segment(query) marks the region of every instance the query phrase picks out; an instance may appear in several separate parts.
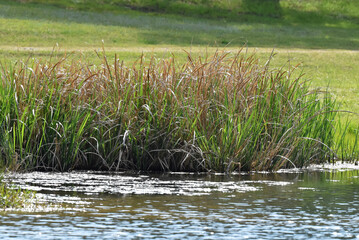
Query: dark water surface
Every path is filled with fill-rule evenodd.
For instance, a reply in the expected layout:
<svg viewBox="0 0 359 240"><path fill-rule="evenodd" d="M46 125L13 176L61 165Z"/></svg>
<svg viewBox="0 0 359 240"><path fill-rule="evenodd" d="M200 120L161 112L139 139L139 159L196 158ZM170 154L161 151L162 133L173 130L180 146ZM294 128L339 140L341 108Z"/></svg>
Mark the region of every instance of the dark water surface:
<svg viewBox="0 0 359 240"><path fill-rule="evenodd" d="M178 239L359 239L359 170L332 170L328 171L304 171L289 173L253 173L228 176L175 174L153 175L133 175L126 173L111 174L98 172L50 173L33 173L8 175L14 184L37 191L43 207L34 212L3 212L0 216L0 239Z"/></svg>

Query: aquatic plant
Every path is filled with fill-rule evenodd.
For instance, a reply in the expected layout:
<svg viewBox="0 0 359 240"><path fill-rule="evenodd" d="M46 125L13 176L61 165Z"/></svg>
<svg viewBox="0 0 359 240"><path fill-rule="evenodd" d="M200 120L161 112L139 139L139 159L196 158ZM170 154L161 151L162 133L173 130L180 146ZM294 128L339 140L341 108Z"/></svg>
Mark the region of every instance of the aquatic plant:
<svg viewBox="0 0 359 240"><path fill-rule="evenodd" d="M8 186L8 184L3 181L3 176L0 176L0 208L3 209L10 209L23 208L30 204L31 202L34 198L35 197L34 192L26 190L22 190L21 188Z"/></svg>
<svg viewBox="0 0 359 240"><path fill-rule="evenodd" d="M272 170L289 167L301 167L313 163L328 161L337 157L336 152L340 151L335 142L336 129L334 121L337 114L335 101L331 99L330 94L309 88L308 82L301 80L301 76L293 77L291 65L286 69L271 69L268 62L262 66L253 54L217 52L212 56L193 58L189 53L186 63L178 65L175 58L159 59L152 57L148 60L143 56L131 66L127 66L116 57L113 63L109 63L104 53L102 65L97 66L79 61L67 61L66 57L54 62L19 62L13 66L2 66L0 78L0 145L2 165L13 170L22 169L30 170L65 171L75 169L112 170L129 169L163 171L211 171L228 172L236 170ZM350 158L349 154L343 149L343 158Z"/></svg>

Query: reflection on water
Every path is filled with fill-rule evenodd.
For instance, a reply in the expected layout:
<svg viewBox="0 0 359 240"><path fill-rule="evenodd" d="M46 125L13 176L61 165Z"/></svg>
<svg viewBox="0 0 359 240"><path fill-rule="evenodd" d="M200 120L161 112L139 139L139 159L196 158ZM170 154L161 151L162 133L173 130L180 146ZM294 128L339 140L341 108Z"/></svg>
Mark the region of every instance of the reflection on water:
<svg viewBox="0 0 359 240"><path fill-rule="evenodd" d="M230 176L198 175L132 175L123 173L109 174L96 172L86 173L81 172L69 173L34 173L9 175L13 182L25 188L37 190L40 194L41 200L46 204L61 204L62 208L56 211L30 212L5 212L1 214L0 238L37 239L210 239L349 239L359 238L359 169L348 171L314 171L273 174L246 174Z"/></svg>

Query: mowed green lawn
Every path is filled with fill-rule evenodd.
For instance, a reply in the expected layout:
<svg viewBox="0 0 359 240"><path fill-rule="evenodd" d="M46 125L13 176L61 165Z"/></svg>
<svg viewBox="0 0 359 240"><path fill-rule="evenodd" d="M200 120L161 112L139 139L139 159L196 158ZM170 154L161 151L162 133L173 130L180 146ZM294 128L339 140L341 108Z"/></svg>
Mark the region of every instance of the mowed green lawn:
<svg viewBox="0 0 359 240"><path fill-rule="evenodd" d="M184 50L197 55L203 55L219 50L236 52L244 46L243 52L256 53L263 63L267 60L272 50L277 53L272 62L272 67L281 67L289 61L291 65L302 64L296 73L305 72L304 78L312 80L313 87L328 88L342 105L342 109L359 112L359 67L359 19L352 0L345 5L339 1L337 5L325 1L332 11L317 10L318 2L313 0L300 4L290 0L282 0L284 15L281 19L263 16L245 16L222 18L189 17L168 13L144 13L121 8L106 8L96 12L96 6L92 5L83 11L79 11L74 1L58 1L58 5L50 5L45 1L36 1L41 3L22 3L15 1L0 1L0 58L2 62L13 62L30 57L48 60L55 45L58 56L75 50L74 58L81 57L87 61L98 62L94 50L100 50L104 44L109 58L114 57L115 54L126 62L134 62L143 52L147 57L154 53L158 58L169 57L172 53L183 59L187 56ZM359 116L350 116L359 125Z"/></svg>
<svg viewBox="0 0 359 240"><path fill-rule="evenodd" d="M313 12L309 8L301 13L297 12L305 6L296 6L296 14L291 7L282 18L260 17L251 16L226 19L222 18L217 19L198 17L187 17L178 15L142 13L132 11L123 13L101 12L88 12L71 10L50 5L25 3L0 0L0 46L52 46L57 43L64 47L98 47L103 39L108 47L174 46L212 46L216 47L233 46L241 46L246 43L249 47L324 49L346 49L355 50L359 48L359 35L357 31L359 24L359 17L350 13L343 15L336 13L335 17L330 18L320 17L322 13ZM84 2L82 1L69 1L60 0L55 2ZM285 3L293 1L281 0ZM292 15L298 16L291 20ZM54 2L47 0L39 2ZM308 2L318 2L312 0ZM113 9L123 9L118 7Z"/></svg>

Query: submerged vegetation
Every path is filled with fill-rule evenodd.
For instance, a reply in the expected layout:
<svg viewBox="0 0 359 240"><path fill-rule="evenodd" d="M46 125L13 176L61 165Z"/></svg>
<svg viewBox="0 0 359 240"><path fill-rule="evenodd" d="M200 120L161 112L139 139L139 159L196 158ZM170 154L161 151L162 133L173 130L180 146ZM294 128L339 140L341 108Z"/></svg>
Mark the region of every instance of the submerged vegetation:
<svg viewBox="0 0 359 240"><path fill-rule="evenodd" d="M34 199L35 195L32 191L25 190L20 189L22 188L7 186L9 185L3 181L3 176L0 176L0 209L8 209L23 208L30 204L32 199Z"/></svg>
<svg viewBox="0 0 359 240"><path fill-rule="evenodd" d="M157 59L153 57L147 60L142 56L133 66L127 66L117 58L111 63L104 53L102 65L93 65L78 61L69 62L65 58L52 62L18 63L12 66L2 66L0 74L0 136L1 162L3 166L13 170L52 170L63 171L75 169L108 170L130 169L160 171L210 171L229 172L239 170L274 170L287 167L301 167L309 164L334 160L339 151L343 158L351 158L356 153L354 147L350 151L341 148L350 146L345 144L345 129L339 134L335 127L336 105L328 93L310 89L307 82L292 74L293 67L274 69L269 68L270 59L265 65L259 65L256 56L243 54L217 53L212 56L193 58L189 53L187 62L179 66L174 57L167 59Z"/></svg>

